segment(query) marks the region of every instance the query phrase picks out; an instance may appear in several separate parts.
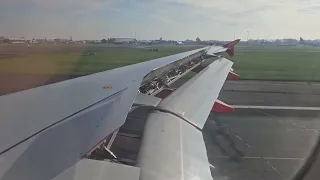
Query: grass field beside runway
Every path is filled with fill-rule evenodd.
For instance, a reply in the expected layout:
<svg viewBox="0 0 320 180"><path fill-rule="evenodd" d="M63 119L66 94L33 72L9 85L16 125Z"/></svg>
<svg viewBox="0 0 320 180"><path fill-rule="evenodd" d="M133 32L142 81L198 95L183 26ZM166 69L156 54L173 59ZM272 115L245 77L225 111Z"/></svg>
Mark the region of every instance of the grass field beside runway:
<svg viewBox="0 0 320 180"><path fill-rule="evenodd" d="M72 73L76 75L80 75L89 74L97 72L116 68L128 65L142 62L150 60L183 52L191 50L196 49L195 47L186 47L172 46L170 47L160 47L158 51L153 51L147 48L137 49L108 49L98 53L93 56L82 56L76 64L76 66L72 72Z"/></svg>
<svg viewBox="0 0 320 180"><path fill-rule="evenodd" d="M73 75L77 76L85 75L114 68L145 61L197 48L200 47L180 46L164 46L158 47L160 51L151 51L150 49L141 47L137 48L128 47L126 48L114 48L98 45L34 45L30 47L26 45L1 45L2 51L0 49L0 74L30 74L53 75ZM295 46L274 46L256 47L236 46L236 55L232 58L235 62L234 67L236 73L240 74L243 79L274 80L309 81L320 81L320 48ZM88 55L87 52L94 52L96 55Z"/></svg>
<svg viewBox="0 0 320 180"><path fill-rule="evenodd" d="M268 80L277 80L304 81L320 81L320 48L313 47L291 46L270 46L268 47L237 47L235 56L232 58L235 62L233 67L238 74L240 74L243 79Z"/></svg>
<svg viewBox="0 0 320 180"><path fill-rule="evenodd" d="M0 44L0 96L6 94L54 83L77 77L115 68L153 59L199 48L200 47L185 46L171 46L149 47L123 45L101 44L97 45L85 44L78 44L74 45L66 44L48 44L36 45L16 44ZM152 51L151 48L158 48L158 51Z"/></svg>
<svg viewBox="0 0 320 180"><path fill-rule="evenodd" d="M141 62L190 50L195 49L200 47L184 46L178 46L158 47L159 51L152 51L151 48L145 47L134 48L126 47L123 48L119 47L112 47L112 48L99 45L86 45L88 46L80 45L61 45L61 47L56 47L59 45L34 45L29 47L26 45L6 45L12 47L0 53L0 74L28 74L51 75L85 75L111 69ZM87 54L89 53L94 53L93 55Z"/></svg>

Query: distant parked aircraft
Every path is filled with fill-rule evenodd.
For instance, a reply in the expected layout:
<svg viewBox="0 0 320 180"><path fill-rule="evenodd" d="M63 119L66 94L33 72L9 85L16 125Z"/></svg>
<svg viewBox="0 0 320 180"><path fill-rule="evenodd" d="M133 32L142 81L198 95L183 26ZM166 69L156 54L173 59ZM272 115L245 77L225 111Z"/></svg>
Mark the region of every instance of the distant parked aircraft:
<svg viewBox="0 0 320 180"><path fill-rule="evenodd" d="M176 45L185 45L180 41L176 41Z"/></svg>
<svg viewBox="0 0 320 180"><path fill-rule="evenodd" d="M301 36L300 38L300 42L298 43L302 44L305 44L304 40Z"/></svg>
<svg viewBox="0 0 320 180"><path fill-rule="evenodd" d="M320 46L320 42L317 40L304 40L301 36L300 39L299 43L304 45L313 46L317 47Z"/></svg>
<svg viewBox="0 0 320 180"><path fill-rule="evenodd" d="M197 36L196 41L197 43L203 45L210 45L208 46L216 45L214 43L207 41L203 41L198 37Z"/></svg>
<svg viewBox="0 0 320 180"><path fill-rule="evenodd" d="M149 43L150 45L155 44L161 44L159 43L163 42L162 37L158 40L154 40Z"/></svg>

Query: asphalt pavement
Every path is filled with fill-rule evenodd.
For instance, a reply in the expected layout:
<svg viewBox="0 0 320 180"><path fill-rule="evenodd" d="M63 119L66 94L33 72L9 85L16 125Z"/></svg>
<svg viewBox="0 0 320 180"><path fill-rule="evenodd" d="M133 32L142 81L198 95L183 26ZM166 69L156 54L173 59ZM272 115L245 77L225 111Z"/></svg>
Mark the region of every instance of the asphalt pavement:
<svg viewBox="0 0 320 180"><path fill-rule="evenodd" d="M242 105L281 106L311 106L320 107L320 83L312 82L314 83L300 82L262 81L227 81L224 86L220 94L219 98L229 104Z"/></svg>
<svg viewBox="0 0 320 180"><path fill-rule="evenodd" d="M286 179L290 177L299 169L310 152L316 141L318 136L318 131L320 127L320 123L317 118L317 113L314 112L314 117L309 116L307 117L301 116L295 117L296 112L287 113L287 116L277 116L278 112L273 113L271 109L267 112L259 109L237 109L234 114L223 115L211 114L205 127L204 134L210 163L216 168L212 171L213 177L228 177L228 179L240 180L244 179L248 180L265 179L271 180L280 179ZM307 112L299 112L303 114Z"/></svg>
<svg viewBox="0 0 320 180"><path fill-rule="evenodd" d="M206 143L208 153L209 161L215 168L211 168L214 179L242 180L279 180L291 178L302 166L315 145L317 141L320 124L319 118L320 114L317 108L309 110L305 110L306 108L289 108L292 106L317 107L320 103L319 97L320 87L318 83L310 84L306 83L288 82L238 81L239 82L227 81L220 94L219 98L228 104L243 105L238 107L233 114L217 114L211 113L204 130L204 136ZM284 108L272 108L272 106L289 106ZM253 105L249 108L244 108L246 105ZM260 107L258 106L266 106L271 108Z"/></svg>

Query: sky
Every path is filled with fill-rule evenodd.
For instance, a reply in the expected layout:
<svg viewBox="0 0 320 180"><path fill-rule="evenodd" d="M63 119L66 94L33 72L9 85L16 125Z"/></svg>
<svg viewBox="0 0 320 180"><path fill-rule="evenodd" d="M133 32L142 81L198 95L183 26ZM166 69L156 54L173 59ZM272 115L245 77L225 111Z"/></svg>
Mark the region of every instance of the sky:
<svg viewBox="0 0 320 180"><path fill-rule="evenodd" d="M320 0L0 0L0 36L51 38L68 38L71 36L75 39L95 39L99 40L103 38L116 37L135 37L142 40L158 39L161 37L166 40L183 40L190 39L194 40L198 37L203 40L215 39L218 40L231 40L235 37L245 40L249 37L253 39L266 39L289 38L320 39Z"/></svg>

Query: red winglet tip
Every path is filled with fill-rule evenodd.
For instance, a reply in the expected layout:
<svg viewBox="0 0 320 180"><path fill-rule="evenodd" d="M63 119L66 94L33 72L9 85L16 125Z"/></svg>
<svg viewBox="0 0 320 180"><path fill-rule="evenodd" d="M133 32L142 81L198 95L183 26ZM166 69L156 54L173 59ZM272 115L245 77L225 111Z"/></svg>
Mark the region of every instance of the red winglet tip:
<svg viewBox="0 0 320 180"><path fill-rule="evenodd" d="M222 46L225 48L227 48L226 52L227 52L230 57L234 56L235 52L234 48L236 44L241 40L239 39L238 39L234 41L226 44Z"/></svg>
<svg viewBox="0 0 320 180"><path fill-rule="evenodd" d="M229 72L227 79L228 80L240 80L241 78L239 75L233 72Z"/></svg>
<svg viewBox="0 0 320 180"><path fill-rule="evenodd" d="M234 112L234 108L223 102L217 99L214 104L212 108L212 111L218 113L232 113Z"/></svg>
<svg viewBox="0 0 320 180"><path fill-rule="evenodd" d="M224 45L222 46L225 48L229 48L227 49L233 48L236 44L240 42L241 39L236 39L238 40L235 40L231 42Z"/></svg>
<svg viewBox="0 0 320 180"><path fill-rule="evenodd" d="M234 48L231 48L226 50L227 54L231 57L233 57L235 53Z"/></svg>

